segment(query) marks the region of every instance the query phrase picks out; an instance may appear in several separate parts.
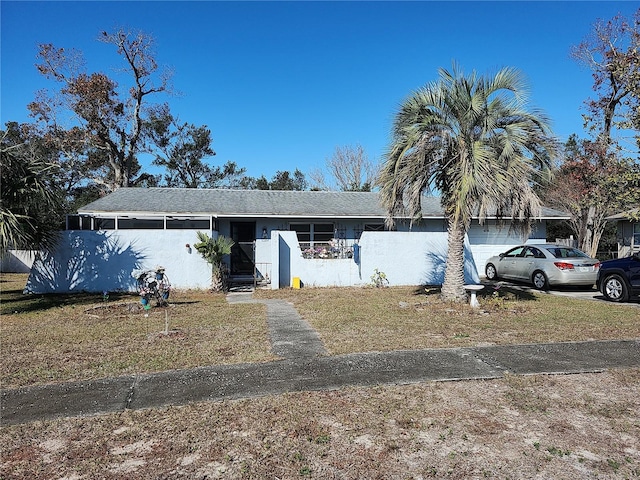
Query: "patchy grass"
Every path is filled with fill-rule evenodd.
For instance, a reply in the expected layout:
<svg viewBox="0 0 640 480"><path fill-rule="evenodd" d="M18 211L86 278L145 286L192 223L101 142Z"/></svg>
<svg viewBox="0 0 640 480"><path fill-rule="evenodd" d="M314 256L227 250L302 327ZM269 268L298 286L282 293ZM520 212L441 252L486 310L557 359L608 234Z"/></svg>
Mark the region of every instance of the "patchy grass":
<svg viewBox="0 0 640 480"><path fill-rule="evenodd" d="M21 293L26 280L26 276L3 274L1 278L1 300L2 327L0 334L3 360L0 366L0 377L3 388L70 380L80 380L144 372L152 372L214 364L269 361L275 358L271 355L266 324L266 308L260 304L228 305L223 294L198 291L173 291L169 307L155 307L146 312L142 309L137 295L112 294L105 300L102 295L77 294L73 295L25 295Z"/></svg>
<svg viewBox="0 0 640 480"><path fill-rule="evenodd" d="M0 278L2 326L0 340L4 359L0 367L0 379L4 388L60 381L89 379L109 376L228 363L261 362L276 359L270 354L265 307L260 304L227 304L224 295L200 291L173 291L169 308L152 308L145 317L137 295L111 294L106 300L100 295L22 295L26 275L3 274ZM640 338L640 310L633 307L510 290L504 287L480 296L481 309L473 309L466 305L454 305L440 301L437 288L343 288L260 290L253 295L258 298L282 298L292 302L300 313L319 333L331 354L409 349L455 347L492 344L506 344L632 338Z"/></svg>
<svg viewBox="0 0 640 480"><path fill-rule="evenodd" d="M456 305L440 301L439 290L410 287L388 288L320 288L269 290L259 290L254 295L259 298L283 298L293 303L298 311L319 333L326 347L332 354L405 349L456 347L491 344L514 344L635 338L640 337L640 309L624 305L589 301L539 293L524 292L503 287L498 290L488 288L478 297L482 308L474 309L467 305Z"/></svg>
<svg viewBox="0 0 640 480"><path fill-rule="evenodd" d="M0 479L91 479L224 478L335 479L424 478L640 478L640 403L640 368L600 373L563 376L510 376L494 380L354 388L325 392L302 392L254 399L196 404L0 427ZM2 388L41 383L222 363L271 360L263 304L227 304L223 296L204 292L172 292L170 308L153 308L146 317L136 296L111 294L107 300L100 295L22 295L25 275L0 275L2 327L0 333L3 361L1 367ZM319 332L332 353L397 349L640 337L639 309L546 295L526 294L502 289L481 298L481 309L439 302L437 292L416 288L260 290L255 297L288 299Z"/></svg>
<svg viewBox="0 0 640 480"><path fill-rule="evenodd" d="M640 405L636 399L640 386L640 369L581 375L514 377L496 380L343 389L339 391L294 393L253 399L200 404L51 421L1 428L0 437L3 453L0 462L0 478L23 479L153 479L162 478L289 479L520 478L637 478L640 474Z"/></svg>

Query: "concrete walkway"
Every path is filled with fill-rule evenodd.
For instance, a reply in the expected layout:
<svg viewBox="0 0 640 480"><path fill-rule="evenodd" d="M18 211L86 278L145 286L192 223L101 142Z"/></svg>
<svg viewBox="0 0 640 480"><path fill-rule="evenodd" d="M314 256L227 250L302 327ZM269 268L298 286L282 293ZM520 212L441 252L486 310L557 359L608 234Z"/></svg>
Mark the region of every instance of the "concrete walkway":
<svg viewBox="0 0 640 480"><path fill-rule="evenodd" d="M192 369L31 387L1 391L1 416L3 426L61 417L82 416L133 409L149 408L203 401L218 401L281 394L287 392L337 389L348 386L370 386L384 384L404 384L431 381L486 379L500 378L506 374L557 374L597 372L607 369L640 367L640 340L626 340L526 345L515 345L364 353L328 357L317 334L297 313L291 304L278 300L265 300L273 352L284 359L269 363L210 366ZM229 302L254 302L250 294L236 293L228 297Z"/></svg>
<svg viewBox="0 0 640 480"><path fill-rule="evenodd" d="M283 300L254 300L250 292L232 292L227 295L227 302L232 303L264 303L267 307L267 323L272 349L272 353L285 359L304 359L328 355L317 332L305 321L299 315L292 304Z"/></svg>

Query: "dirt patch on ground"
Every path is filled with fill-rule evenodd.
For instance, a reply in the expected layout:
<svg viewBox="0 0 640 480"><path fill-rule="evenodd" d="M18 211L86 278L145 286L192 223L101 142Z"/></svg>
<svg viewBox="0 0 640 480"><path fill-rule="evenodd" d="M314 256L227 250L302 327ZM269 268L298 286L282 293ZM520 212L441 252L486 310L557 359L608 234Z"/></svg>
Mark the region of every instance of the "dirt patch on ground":
<svg viewBox="0 0 640 480"><path fill-rule="evenodd" d="M389 479L426 478L611 479L640 477L640 369L565 376L511 376L500 380L453 382L367 388L350 388L338 391L296 393L255 399L209 403L46 422L2 428L0 438L3 450L0 477L8 479L149 479L168 478Z"/></svg>

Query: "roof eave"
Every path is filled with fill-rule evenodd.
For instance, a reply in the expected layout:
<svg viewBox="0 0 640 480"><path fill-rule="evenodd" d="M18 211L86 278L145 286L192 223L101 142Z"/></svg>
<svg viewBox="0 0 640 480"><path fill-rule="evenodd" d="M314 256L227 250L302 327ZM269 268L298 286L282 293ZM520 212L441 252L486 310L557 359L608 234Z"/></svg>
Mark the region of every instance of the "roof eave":
<svg viewBox="0 0 640 480"><path fill-rule="evenodd" d="M229 218L266 218L275 219L287 218L306 219L310 218L331 219L341 218L342 219L378 219L385 220L387 217L378 213L354 215L324 214L316 214L312 213L300 214L278 214L256 213L246 213L226 214L206 212L168 212L146 211L92 211L79 209L77 214L99 217L154 217L177 216L183 217L187 216L192 217L211 217L220 219ZM396 216L395 219L411 219L407 216Z"/></svg>

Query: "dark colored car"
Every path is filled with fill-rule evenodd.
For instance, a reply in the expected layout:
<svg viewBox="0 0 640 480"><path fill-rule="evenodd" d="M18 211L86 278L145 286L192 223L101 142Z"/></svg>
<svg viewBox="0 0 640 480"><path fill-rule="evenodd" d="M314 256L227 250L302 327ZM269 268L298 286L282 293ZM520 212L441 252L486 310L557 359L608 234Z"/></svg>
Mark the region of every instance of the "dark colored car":
<svg viewBox="0 0 640 480"><path fill-rule="evenodd" d="M598 275L597 282L597 287L607 300L615 302L621 302L628 301L632 295L640 295L640 252L638 252L629 257L610 260L602 262Z"/></svg>

